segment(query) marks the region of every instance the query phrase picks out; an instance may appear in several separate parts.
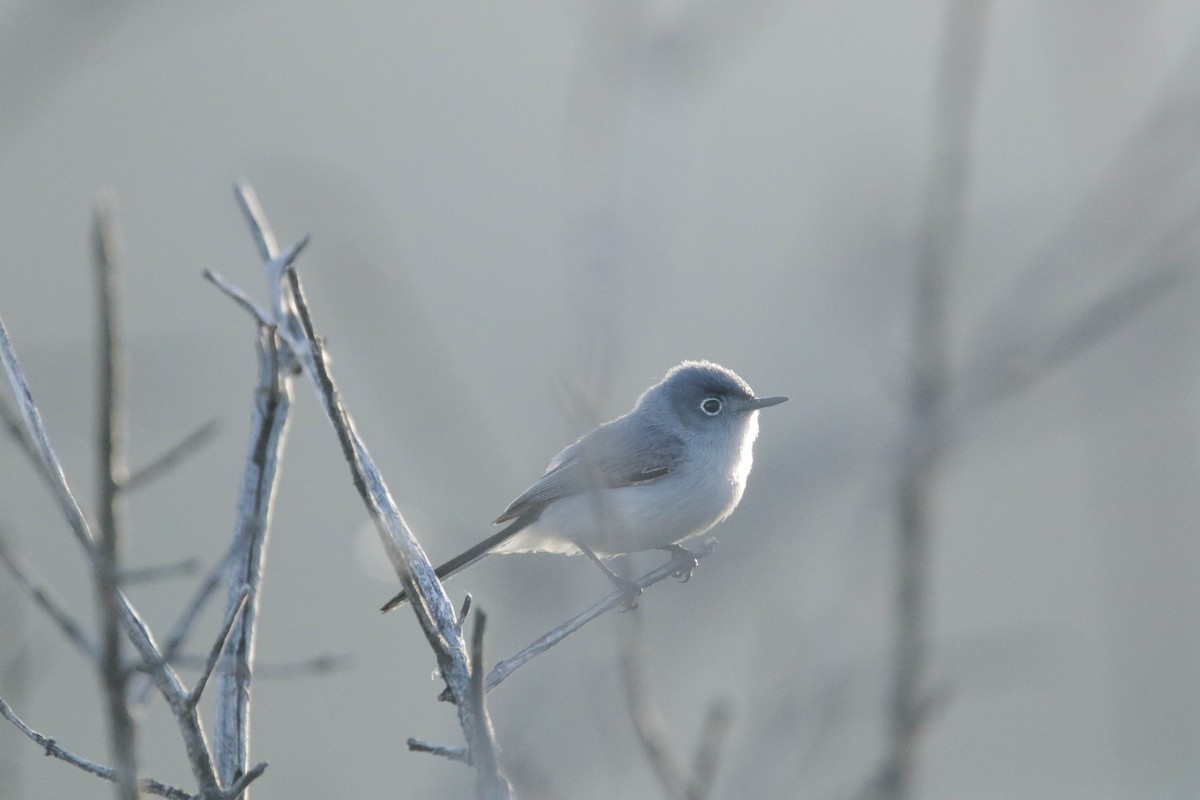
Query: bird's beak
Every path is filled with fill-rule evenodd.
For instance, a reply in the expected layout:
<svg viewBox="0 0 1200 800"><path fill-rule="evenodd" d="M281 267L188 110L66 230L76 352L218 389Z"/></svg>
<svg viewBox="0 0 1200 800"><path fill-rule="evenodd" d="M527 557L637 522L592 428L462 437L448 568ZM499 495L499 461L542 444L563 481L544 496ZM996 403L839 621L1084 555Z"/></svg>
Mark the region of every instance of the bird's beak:
<svg viewBox="0 0 1200 800"><path fill-rule="evenodd" d="M780 404L788 400L788 397L778 396L768 397L756 398L746 401L745 406L748 410L756 410Z"/></svg>

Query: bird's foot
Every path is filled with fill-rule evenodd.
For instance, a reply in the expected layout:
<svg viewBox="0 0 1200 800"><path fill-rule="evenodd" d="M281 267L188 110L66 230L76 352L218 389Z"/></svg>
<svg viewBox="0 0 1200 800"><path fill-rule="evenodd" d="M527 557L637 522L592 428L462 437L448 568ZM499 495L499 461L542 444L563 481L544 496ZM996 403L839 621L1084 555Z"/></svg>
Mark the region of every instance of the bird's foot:
<svg viewBox="0 0 1200 800"><path fill-rule="evenodd" d="M636 581L614 574L609 576L611 581L624 596L622 602L622 610L632 610L638 607L638 599L643 591L643 587Z"/></svg>
<svg viewBox="0 0 1200 800"><path fill-rule="evenodd" d="M692 552L683 546L677 544L673 544L663 549L671 555L671 560L686 559L685 565L681 567L671 574L681 583L685 583L690 580L699 564L698 560Z"/></svg>

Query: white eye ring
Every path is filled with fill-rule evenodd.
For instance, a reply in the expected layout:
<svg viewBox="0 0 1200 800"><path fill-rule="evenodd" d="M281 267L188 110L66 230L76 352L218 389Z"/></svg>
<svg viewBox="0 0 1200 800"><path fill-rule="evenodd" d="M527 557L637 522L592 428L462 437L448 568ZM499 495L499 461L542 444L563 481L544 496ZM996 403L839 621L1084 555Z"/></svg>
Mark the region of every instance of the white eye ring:
<svg viewBox="0 0 1200 800"><path fill-rule="evenodd" d="M708 396L700 403L700 408L702 412L709 416L715 416L723 409L723 403L718 397Z"/></svg>

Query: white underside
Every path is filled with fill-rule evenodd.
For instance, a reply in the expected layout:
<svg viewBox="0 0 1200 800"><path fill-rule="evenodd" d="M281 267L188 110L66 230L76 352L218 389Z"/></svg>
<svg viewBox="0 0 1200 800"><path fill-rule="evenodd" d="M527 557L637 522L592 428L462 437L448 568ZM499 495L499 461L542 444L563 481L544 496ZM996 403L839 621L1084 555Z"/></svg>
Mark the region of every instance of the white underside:
<svg viewBox="0 0 1200 800"><path fill-rule="evenodd" d="M657 481L613 489L606 488L558 499L549 505L538 520L497 549L501 553L542 552L566 554L580 554L576 542L582 543L599 555L606 556L661 548L680 543L706 532L729 515L741 499L751 464L751 449L757 429L757 420L751 420L744 441L729 452L710 452Z"/></svg>

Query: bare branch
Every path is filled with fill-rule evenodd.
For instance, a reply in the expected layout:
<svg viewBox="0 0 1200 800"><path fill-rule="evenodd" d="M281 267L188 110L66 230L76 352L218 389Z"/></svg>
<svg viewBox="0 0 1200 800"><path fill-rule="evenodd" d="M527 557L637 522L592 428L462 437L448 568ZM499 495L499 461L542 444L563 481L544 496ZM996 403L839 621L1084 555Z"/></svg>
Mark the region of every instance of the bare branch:
<svg viewBox="0 0 1200 800"><path fill-rule="evenodd" d="M497 749L489 715L485 713L486 701L484 684L483 643L486 620L486 615L481 608L476 608L472 637L470 669L470 701L476 710L473 720L475 727L473 735L468 734L468 740L471 744L471 757L476 770L478 798L492 798L513 796L512 788L502 773L497 756Z"/></svg>
<svg viewBox="0 0 1200 800"><path fill-rule="evenodd" d="M1136 275L1097 300L1062 327L1047 341L1022 344L1011 349L999 364L989 366L982 375L968 375L964 380L963 398L954 409L947 409L950 424L957 422L958 418L981 407L993 404L1020 393L1085 351L1119 331L1156 301L1163 298L1180 283L1190 266L1177 261L1170 261L1148 273Z"/></svg>
<svg viewBox="0 0 1200 800"><path fill-rule="evenodd" d="M949 391L948 282L964 229L972 141L990 0L954 0L948 6L935 94L934 147L922 223L918 234L908 417L910 429L897 489L897 533L894 666L888 701L888 729L889 793L892 800L905 800L911 796L927 653L927 602L933 470L940 457L941 433L934 425L944 410Z"/></svg>
<svg viewBox="0 0 1200 800"><path fill-rule="evenodd" d="M410 737L407 741L407 745L410 751L428 753L446 758L469 766L473 765L466 747L454 747L429 743Z"/></svg>
<svg viewBox="0 0 1200 800"><path fill-rule="evenodd" d="M697 745L693 760L692 779L689 788L689 797L693 800L701 800L711 794L717 773L725 752L725 746L731 726L732 714L731 704L727 698L716 698L710 705L706 716L704 729Z"/></svg>
<svg viewBox="0 0 1200 800"><path fill-rule="evenodd" d="M139 583L148 583L193 575L200 567L201 563L198 558L185 558L177 562L154 566L121 570L119 581L123 587Z"/></svg>
<svg viewBox="0 0 1200 800"><path fill-rule="evenodd" d="M228 574L227 616L242 600L243 587L248 588L249 595L220 663L217 682L217 718L214 743L219 772L223 782L228 785L244 774L248 766L251 688L258 603L280 460L282 456L291 405L291 380L279 370L278 343L274 326L259 328L258 347L259 377L251 426L251 437L237 507L237 521Z"/></svg>
<svg viewBox="0 0 1200 800"><path fill-rule="evenodd" d="M318 676L350 668L354 662L353 654L325 653L306 659L295 661L264 662L256 657L254 668L254 679L259 680L288 680ZM184 669L203 669L207 656L183 653L171 658L171 664ZM139 665L143 670L145 665Z"/></svg>
<svg viewBox="0 0 1200 800"><path fill-rule="evenodd" d="M356 487L368 508L384 546L407 594L424 633L435 653L440 671L457 703L459 721L472 755L495 747L494 741L482 741L492 731L485 704L471 702L469 680L471 674L461 630L454 609L428 558L400 513L369 453L356 432L329 371L322 345L315 331L298 274L294 269L288 271L292 297L310 350L311 360L307 373L314 381L323 399L327 414L336 431ZM512 798L512 788L495 762L476 758L475 771L489 770L488 774L477 774L477 787L490 787L489 798Z"/></svg>
<svg viewBox="0 0 1200 800"><path fill-rule="evenodd" d="M221 654L224 650L229 640L231 631L235 622L246 606L250 591L249 587L243 587L238 601L228 614L220 632L213 644L207 659L201 672L187 699L188 704L195 708L200 699L206 684Z"/></svg>
<svg viewBox="0 0 1200 800"><path fill-rule="evenodd" d="M260 326L268 327L273 324L268 313L241 290L215 271L210 269L204 269L203 276L256 319Z"/></svg>
<svg viewBox="0 0 1200 800"><path fill-rule="evenodd" d="M237 544L235 541L224 557L209 572L194 594L165 640L163 654L168 663L174 663L181 650L196 620L227 572ZM148 699L152 681L147 680L132 692L134 705L145 705Z"/></svg>
<svg viewBox="0 0 1200 800"><path fill-rule="evenodd" d="M6 537L0 535L0 559L33 599L53 620L68 639L94 664L98 664L100 657L98 647L88 637L81 627L52 594L48 586L44 584L27 564L9 549Z"/></svg>
<svg viewBox="0 0 1200 800"><path fill-rule="evenodd" d="M178 677L163 658L147 627L125 597L118 591L117 595L124 629L143 660L157 665L152 674L156 685L174 712L187 751L189 762L202 794L213 795L220 790L198 714L195 709L188 709L184 703L186 696ZM89 525L66 480L60 463L54 451L3 323L0 318L0 356L11 384L28 433L41 461L45 464L56 499L76 538L93 568L97 558Z"/></svg>
<svg viewBox="0 0 1200 800"><path fill-rule="evenodd" d="M190 456L212 440L219 431L220 425L218 419L212 419L192 432L153 461L131 473L121 486L124 492L134 491L154 481Z"/></svg>
<svg viewBox="0 0 1200 800"><path fill-rule="evenodd" d="M112 782L117 780L116 772L112 769L80 757L61 747L55 740L35 731L16 715L8 704L0 697L0 716L4 717L25 736L43 748L46 755L57 758L84 771ZM143 792L175 800L196 800L190 793L155 780L142 778L137 783L137 788Z"/></svg>
<svg viewBox="0 0 1200 800"><path fill-rule="evenodd" d="M248 222L261 258L265 263L274 259L279 255L279 246L274 233L266 217L265 212L257 195L251 184L243 179L236 182L235 187L235 196L243 213Z"/></svg>
<svg viewBox="0 0 1200 800"><path fill-rule="evenodd" d="M626 603L629 597L623 592L618 590L611 593L580 614L540 637L515 655L496 664L487 676L486 687L489 691L502 682L514 671L596 618ZM692 566L692 558L681 553L664 564L633 581L643 589ZM710 539L691 553L697 561L710 555L717 547L717 539ZM441 699L451 699L444 695Z"/></svg>
<svg viewBox="0 0 1200 800"><path fill-rule="evenodd" d="M41 458L23 423L20 413L11 408L6 400L0 396L0 420L13 438L20 446L46 484L54 491L55 487L55 479L50 473L48 467Z"/></svg>
<svg viewBox="0 0 1200 800"><path fill-rule="evenodd" d="M3 362L24 424L26 437L37 459L42 465L48 482L62 511L91 566L96 558L92 534L86 518L67 484L61 464L50 443L49 438L14 350L3 322L0 317L0 358Z"/></svg>
<svg viewBox="0 0 1200 800"><path fill-rule="evenodd" d="M619 652L621 681L633 726L646 757L657 776L666 796L672 800L689 800L688 776L682 760L673 747L663 717L649 700L644 675L644 649L641 645L638 630L626 630ZM640 627L640 618L635 617L630 627Z"/></svg>
<svg viewBox="0 0 1200 800"><path fill-rule="evenodd" d="M248 786L262 775L268 766L268 762L260 762L253 767L231 784L229 788L222 796L226 800L235 800L243 795Z"/></svg>
<svg viewBox="0 0 1200 800"><path fill-rule="evenodd" d="M123 621L130 638L143 662L151 666L150 675L174 714L182 737L190 766L199 786L201 795L214 796L221 791L211 755L197 708L187 703L187 693L175 672L163 657L147 626L138 614L122 596Z"/></svg>
<svg viewBox="0 0 1200 800"><path fill-rule="evenodd" d="M683 759L672 743L665 721L652 700L645 679L645 649L641 634L641 618L635 613L630 615L630 625L624 626L619 656L622 684L634 728L648 761L658 777L666 796L675 800L704 800L710 793L723 753L723 747L729 728L730 713L728 700L717 699L710 704L702 734L695 751L692 772L688 772Z"/></svg>
<svg viewBox="0 0 1200 800"><path fill-rule="evenodd" d="M115 198L103 193L97 196L94 206L93 251L97 277L99 320L99 406L98 455L99 539L94 567L97 601L101 619L101 650L100 673L107 703L110 741L118 775L118 796L127 800L136 800L138 793L136 779L136 730L126 699L126 673L123 667L119 590L119 567L123 536L123 505L119 489L128 477L124 399L124 351L119 324L120 286L120 250L115 219Z"/></svg>

